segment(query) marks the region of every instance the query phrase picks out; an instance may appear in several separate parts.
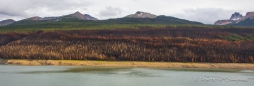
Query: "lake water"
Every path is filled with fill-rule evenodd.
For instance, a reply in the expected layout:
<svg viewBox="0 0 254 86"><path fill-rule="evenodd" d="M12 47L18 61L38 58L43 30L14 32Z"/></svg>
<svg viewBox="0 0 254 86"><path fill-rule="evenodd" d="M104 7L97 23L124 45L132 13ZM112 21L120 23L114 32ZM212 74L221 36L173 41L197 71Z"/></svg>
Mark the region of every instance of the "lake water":
<svg viewBox="0 0 254 86"><path fill-rule="evenodd" d="M254 86L254 70L240 70L218 69L181 69L159 68L125 68L103 67L79 67L57 66L20 66L0 65L0 86Z"/></svg>

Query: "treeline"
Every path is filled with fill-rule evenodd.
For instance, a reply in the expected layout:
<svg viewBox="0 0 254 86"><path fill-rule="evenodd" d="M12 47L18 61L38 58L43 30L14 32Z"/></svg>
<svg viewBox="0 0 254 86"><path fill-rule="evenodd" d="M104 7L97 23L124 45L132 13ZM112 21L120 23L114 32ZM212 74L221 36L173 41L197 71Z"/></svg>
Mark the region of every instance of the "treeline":
<svg viewBox="0 0 254 86"><path fill-rule="evenodd" d="M66 60L105 60L128 61L155 61L178 62L229 62L254 63L254 40L251 38L254 33L254 29L243 28L239 29L234 28L222 29L210 28L206 29L202 28L163 28L157 29L150 27L139 29L98 30L82 30L60 31L36 32L24 34L20 34L16 33L19 38L18 40L9 41L6 43L1 44L0 51L0 58L9 59L43 59ZM6 33L1 35L0 34L1 38L3 38L10 35L12 33Z"/></svg>
<svg viewBox="0 0 254 86"><path fill-rule="evenodd" d="M240 29L254 28L252 27L230 26L222 26L206 25L200 24L196 22L186 21L188 20L181 21L177 21L173 19L172 20L168 19L165 20L175 21L173 22L168 22L163 20L163 17L162 20L159 22L158 20L157 23L152 19L136 19L124 18L122 19L114 19L97 21L79 20L75 20L57 21L59 22L53 21L22 21L16 22L13 24L6 26L1 26L0 29L0 33L5 33L14 32L21 33L39 31L45 31L64 30L103 30L108 29L106 30L113 29L130 29L128 28L137 29L156 28L201 28L206 29L210 28L225 29L231 28ZM148 20L151 22L141 22L144 20Z"/></svg>

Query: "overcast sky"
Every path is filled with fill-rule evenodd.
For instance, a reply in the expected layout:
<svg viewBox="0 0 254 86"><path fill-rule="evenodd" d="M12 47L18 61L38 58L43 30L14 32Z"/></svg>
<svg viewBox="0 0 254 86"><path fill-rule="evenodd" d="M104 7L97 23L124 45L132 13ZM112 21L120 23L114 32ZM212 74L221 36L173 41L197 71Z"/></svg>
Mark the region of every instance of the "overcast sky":
<svg viewBox="0 0 254 86"><path fill-rule="evenodd" d="M0 0L0 20L9 19L13 19L18 20L34 16L39 16L43 17L50 16L60 16L72 13L78 11L85 14L89 14L99 19L103 19L123 17L130 14L134 14L137 11L141 11L148 12L153 14L160 15L173 16L178 18L185 19L193 21L198 21L207 24L213 24L216 20L225 19L229 19L232 13L239 12L244 15L248 12L254 11L254 0Z"/></svg>

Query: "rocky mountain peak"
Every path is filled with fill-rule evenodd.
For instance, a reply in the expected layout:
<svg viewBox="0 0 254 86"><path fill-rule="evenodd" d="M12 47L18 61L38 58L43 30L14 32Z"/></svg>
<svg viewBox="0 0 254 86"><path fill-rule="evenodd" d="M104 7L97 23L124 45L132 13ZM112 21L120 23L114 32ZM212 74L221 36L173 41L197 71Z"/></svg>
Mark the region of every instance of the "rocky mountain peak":
<svg viewBox="0 0 254 86"><path fill-rule="evenodd" d="M235 21L239 20L243 17L239 12L235 12L234 15L233 13L230 19L231 20Z"/></svg>
<svg viewBox="0 0 254 86"><path fill-rule="evenodd" d="M247 12L246 15L248 17L254 16L254 12Z"/></svg>
<svg viewBox="0 0 254 86"><path fill-rule="evenodd" d="M87 20L99 20L97 18L93 17L88 14L84 14L84 18Z"/></svg>
<svg viewBox="0 0 254 86"><path fill-rule="evenodd" d="M15 20L11 19L5 19L7 20L0 21L0 26L5 26L13 23L16 22Z"/></svg>
<svg viewBox="0 0 254 86"><path fill-rule="evenodd" d="M97 18L93 17L88 14L83 14L78 11L76 12L75 13L64 16L62 17L65 18L75 18L83 20L99 20Z"/></svg>
<svg viewBox="0 0 254 86"><path fill-rule="evenodd" d="M230 19L223 20L219 20L214 23L214 25L223 25L234 24L238 24L246 20L247 19L254 19L254 12L247 12L245 16L242 16L239 12L235 12L234 15L233 13Z"/></svg>
<svg viewBox="0 0 254 86"><path fill-rule="evenodd" d="M225 25L230 24L234 22L233 20L219 20L215 22L214 25Z"/></svg>
<svg viewBox="0 0 254 86"><path fill-rule="evenodd" d="M214 23L214 25L226 25L234 23L236 23L244 18L244 16L243 16L238 12L236 12L232 14L230 18L231 19L219 20Z"/></svg>
<svg viewBox="0 0 254 86"><path fill-rule="evenodd" d="M156 18L157 16L153 14L145 12L139 11L138 10L135 14L131 14L126 17L129 18Z"/></svg>
<svg viewBox="0 0 254 86"><path fill-rule="evenodd" d="M238 23L247 19L253 19L254 17L254 12L247 12L246 15L236 22L237 23Z"/></svg>
<svg viewBox="0 0 254 86"><path fill-rule="evenodd" d="M42 20L44 19L38 16L33 16L35 17L31 17L26 20L37 21Z"/></svg>
<svg viewBox="0 0 254 86"><path fill-rule="evenodd" d="M81 15L83 14L78 11L73 14L75 15Z"/></svg>
<svg viewBox="0 0 254 86"><path fill-rule="evenodd" d="M79 19L84 19L84 18L83 14L78 11L73 14L71 14L71 16Z"/></svg>
<svg viewBox="0 0 254 86"><path fill-rule="evenodd" d="M145 12L138 11L134 14L140 14L138 15L143 14L147 12Z"/></svg>

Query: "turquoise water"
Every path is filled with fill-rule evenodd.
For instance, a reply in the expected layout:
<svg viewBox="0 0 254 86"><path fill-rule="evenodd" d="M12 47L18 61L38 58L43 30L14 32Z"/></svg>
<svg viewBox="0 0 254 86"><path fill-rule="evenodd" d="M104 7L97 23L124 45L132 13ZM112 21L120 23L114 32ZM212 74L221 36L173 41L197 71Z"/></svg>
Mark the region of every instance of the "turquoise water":
<svg viewBox="0 0 254 86"><path fill-rule="evenodd" d="M240 70L218 69L181 69L159 68L126 68L104 67L79 67L57 66L18 66L0 65L0 86L254 86L254 70Z"/></svg>

